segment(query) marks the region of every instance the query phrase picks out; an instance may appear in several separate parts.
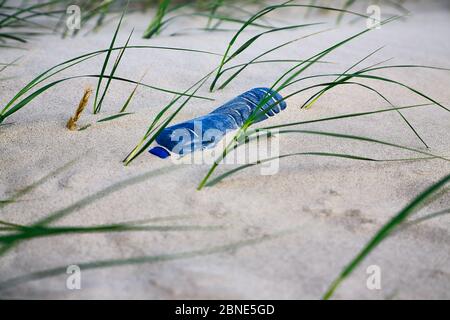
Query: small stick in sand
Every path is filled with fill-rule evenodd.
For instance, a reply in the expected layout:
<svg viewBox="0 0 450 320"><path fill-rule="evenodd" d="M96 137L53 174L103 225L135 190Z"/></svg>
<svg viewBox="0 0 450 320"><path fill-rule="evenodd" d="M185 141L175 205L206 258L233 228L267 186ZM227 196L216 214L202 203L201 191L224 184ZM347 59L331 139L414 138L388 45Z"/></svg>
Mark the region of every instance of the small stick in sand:
<svg viewBox="0 0 450 320"><path fill-rule="evenodd" d="M66 125L67 128L72 131L76 130L77 128L76 124L79 119L81 114L85 108L89 100L90 96L92 93L92 88L89 87L85 89L84 94L79 104L73 117L70 118Z"/></svg>

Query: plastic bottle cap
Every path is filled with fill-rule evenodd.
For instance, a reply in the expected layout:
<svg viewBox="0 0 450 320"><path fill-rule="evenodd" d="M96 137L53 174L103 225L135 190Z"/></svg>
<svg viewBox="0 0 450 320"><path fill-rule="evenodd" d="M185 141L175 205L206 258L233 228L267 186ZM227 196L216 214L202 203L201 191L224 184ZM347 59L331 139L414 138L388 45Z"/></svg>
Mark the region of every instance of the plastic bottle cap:
<svg viewBox="0 0 450 320"><path fill-rule="evenodd" d="M170 153L165 149L161 147L157 146L149 150L149 154L150 153L162 159L165 159L170 156Z"/></svg>

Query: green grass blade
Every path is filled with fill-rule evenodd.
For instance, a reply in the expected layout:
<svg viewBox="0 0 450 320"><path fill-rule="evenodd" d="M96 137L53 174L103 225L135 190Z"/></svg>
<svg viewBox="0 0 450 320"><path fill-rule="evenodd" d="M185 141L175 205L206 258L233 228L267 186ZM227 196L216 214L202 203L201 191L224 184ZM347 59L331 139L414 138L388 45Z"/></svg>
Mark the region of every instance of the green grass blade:
<svg viewBox="0 0 450 320"><path fill-rule="evenodd" d="M208 28L210 27L213 20L213 18L216 14L216 13L223 4L224 6L224 0L213 0L211 4L210 5L211 8L210 13L210 17L208 18L207 27Z"/></svg>
<svg viewBox="0 0 450 320"><path fill-rule="evenodd" d="M91 204L96 201L130 186L143 182L150 178L175 170L181 169L181 166L174 166L176 167L163 168L146 172L118 182L85 197L64 208L55 211L43 218L39 220L27 228L35 228L44 227L49 224L59 220ZM13 248L20 240L12 241L7 245L0 248L0 257Z"/></svg>
<svg viewBox="0 0 450 320"><path fill-rule="evenodd" d="M320 135L344 139L356 140L378 144L392 147L403 150L409 151L443 160L450 161L450 159L414 148L409 147L389 142L375 139L369 137L352 135L338 133L332 132L319 131L309 130L293 130L287 129L289 130L281 130L277 133L298 133L305 134Z"/></svg>
<svg viewBox="0 0 450 320"><path fill-rule="evenodd" d="M344 74L348 73L354 68L366 60L380 51L380 50L385 47L380 47L370 53L363 58L352 65L342 73L343 74L339 76L335 79L335 83L336 82L342 78ZM308 99L302 106L303 109L303 107L308 108L320 98L327 90L327 88L325 88L320 91Z"/></svg>
<svg viewBox="0 0 450 320"><path fill-rule="evenodd" d="M242 165L236 168L229 170L206 183L204 187L209 187L213 186L221 181L226 178L234 174L247 168L262 164L268 162L279 159L296 156L318 156L327 157L342 158L354 160L367 161L373 161L371 162L382 161L376 159L347 154L334 153L322 152L299 152L297 153L293 153L285 154L269 158L256 161L248 164Z"/></svg>
<svg viewBox="0 0 450 320"><path fill-rule="evenodd" d="M32 239L49 237L70 235L71 234L81 234L121 232L162 232L185 231L215 231L224 229L224 226L218 225L208 225L204 226L196 225L162 225L140 226L121 224L113 224L109 225L103 225L88 227L71 226L43 227L25 227L15 229L22 232L6 235L0 235L0 243L7 245L19 241L32 240Z"/></svg>
<svg viewBox="0 0 450 320"><path fill-rule="evenodd" d="M31 10L40 8L48 6L54 4L60 3L63 1L61 0L53 0L55 1L43 2L45 3L40 3L27 7L18 9L14 14L8 16L3 19L0 20L0 27L3 27L6 23L12 19L18 19L19 16L23 13L30 12Z"/></svg>
<svg viewBox="0 0 450 320"><path fill-rule="evenodd" d="M101 111L102 104L110 85L115 73L126 50L133 33L134 29L133 29L130 34L125 44L123 49L119 51L118 55L111 71L110 76L108 79L102 95L96 107L95 113L97 113Z"/></svg>
<svg viewBox="0 0 450 320"><path fill-rule="evenodd" d="M416 149L388 142L361 136L349 135L331 132L304 130L282 130L275 132L278 134L292 134L290 133L305 134L320 135L343 139L347 139L373 143L384 145L421 154L426 156L426 158L410 158L390 160L383 160L348 154L341 154L322 152L306 152L292 153L261 160L248 164L243 165L228 171L206 183L205 186L212 186L225 178L235 173L244 169L270 161L287 157L305 155L336 157L346 158L355 160L376 161L378 162L383 161L404 161L430 159L438 159L450 161L449 159ZM234 149L251 141L252 136L256 133L257 134L263 130L267 130L267 128L258 128L254 132L250 132L242 139L240 139L240 143L235 146ZM276 128L282 127L284 125L276 126ZM377 112L373 112L369 114L376 113ZM308 123L307 121L302 123Z"/></svg>
<svg viewBox="0 0 450 320"><path fill-rule="evenodd" d="M323 296L323 299L327 299L331 298L335 291L339 286L359 265L370 253L400 225L404 222L404 220L414 213L421 205L450 181L450 175L447 175L421 193L415 198L402 210L384 225L375 235L351 261L331 284L326 292Z"/></svg>
<svg viewBox="0 0 450 320"><path fill-rule="evenodd" d="M409 221L406 222L402 225L397 228L397 232L401 230L420 223L445 215L450 213L450 208L446 208L448 209L440 210L441 211L431 213L416 219ZM393 232L396 233L396 231Z"/></svg>
<svg viewBox="0 0 450 320"><path fill-rule="evenodd" d="M148 39L152 37L153 35L158 34L161 28L162 19L163 19L169 6L171 2L171 0L160 0L160 4L159 5L155 16L152 20L150 24L145 31L143 35L143 39Z"/></svg>
<svg viewBox="0 0 450 320"><path fill-rule="evenodd" d="M100 77L109 79L110 78L114 80L130 83L137 84L138 82L126 78L116 77L112 77L104 75L80 75L61 79L50 83L38 89L19 102L2 115L0 115L0 123L5 119L11 115L18 111L29 103L35 98L52 87L58 84L66 81L71 80L82 78L100 78ZM190 95L183 93L171 90L140 83L141 86L167 93L174 94L182 96L187 96L191 98L203 99L204 100L213 101L213 99L206 97L195 95Z"/></svg>
<svg viewBox="0 0 450 320"><path fill-rule="evenodd" d="M366 112L352 113L335 116L316 119L297 122L285 123L285 124L269 126L259 128L259 130L267 130L287 127L313 123L343 119L362 116L370 115L380 113L390 112L398 110L408 109L426 106L432 106L434 105L429 103L427 104L419 104L407 106L392 108L377 110L370 111Z"/></svg>
<svg viewBox="0 0 450 320"><path fill-rule="evenodd" d="M13 40L18 42L25 43L28 41L23 38L17 36L11 35L13 34L0 33L0 38L3 38Z"/></svg>
<svg viewBox="0 0 450 320"><path fill-rule="evenodd" d="M121 113L125 112L129 105L137 90L139 86L142 82L147 73L147 70L142 76L140 80L135 86L131 93L130 94L119 112L120 113Z"/></svg>
<svg viewBox="0 0 450 320"><path fill-rule="evenodd" d="M133 114L134 113L126 112L123 112L110 116L103 118L97 121L98 123L103 122L111 121L112 120L125 116Z"/></svg>
<svg viewBox="0 0 450 320"><path fill-rule="evenodd" d="M395 84L405 88L414 93L437 105L442 108L442 109L447 111L450 112L450 110L438 102L427 95L409 86L397 81L387 78L379 76L370 75L358 74L353 74L353 77L370 79L382 81Z"/></svg>
<svg viewBox="0 0 450 320"><path fill-rule="evenodd" d="M247 63L243 64L240 68L224 81L222 85L220 85L219 89L223 89L235 78L250 65L254 63L262 57L279 49L286 46L301 40L321 33L331 29L327 29L317 32L301 37L285 42L280 45L274 47L258 55ZM217 78L217 75L210 86L215 87L216 83L223 74L236 66L232 66L234 67L224 68ZM304 62L303 60L299 62Z"/></svg>
<svg viewBox="0 0 450 320"><path fill-rule="evenodd" d="M98 81L94 100L93 111L95 115L97 112L97 102L100 89L103 78L103 76L105 72L111 55L112 49L116 40L121 24L126 11L126 9L125 9L122 14L111 41L109 49L106 54L105 58Z"/></svg>
<svg viewBox="0 0 450 320"><path fill-rule="evenodd" d="M278 28L274 28L270 30L260 33L254 36L249 39L237 49L232 53L230 55L225 61L225 63L229 62L231 60L247 49L249 47L257 40L261 37L268 34L281 31L296 29L306 27L320 25L324 23L308 23L310 24L306 24L292 25Z"/></svg>
<svg viewBox="0 0 450 320"><path fill-rule="evenodd" d="M400 110L396 109L396 108L389 99L388 99L382 94L377 90L367 85L360 83L347 81L347 79L345 79L346 82L334 82L325 86L327 87L318 92L320 95L315 97L317 98L313 100L313 102L317 101L317 99L327 91L336 86L343 85L356 85L364 88L370 91L374 92L379 96L385 101L391 105L392 109L396 111L400 116L402 119L408 126L425 147L428 148L428 146L424 140L419 134L415 128L412 125L406 118ZM306 105L304 103L304 105L302 107ZM307 100L310 101L310 99ZM319 93L322 92L321 94Z"/></svg>

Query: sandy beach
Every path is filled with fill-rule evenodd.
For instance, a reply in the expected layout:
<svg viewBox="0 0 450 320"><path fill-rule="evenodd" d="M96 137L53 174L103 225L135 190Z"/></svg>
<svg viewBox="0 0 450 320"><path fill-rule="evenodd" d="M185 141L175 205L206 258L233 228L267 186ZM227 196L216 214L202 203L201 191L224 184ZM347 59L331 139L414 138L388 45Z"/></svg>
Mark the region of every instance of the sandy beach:
<svg viewBox="0 0 450 320"><path fill-rule="evenodd" d="M208 164L176 164L144 153L126 167L122 161L137 143L160 110L172 99L173 95L140 86L128 107L131 114L111 121L95 123L100 119L118 112L134 88L133 84L113 81L99 114L94 115L90 104L77 123L81 126L92 125L81 131L69 131L66 126L86 88L96 86L96 78L81 78L60 83L5 120L0 129L0 200L14 198L13 202L0 203L0 220L27 226L38 222L51 227L84 227L143 221L148 229L114 232L66 233L2 243L0 261L0 298L122 299L319 299L342 269L385 223L426 188L450 172L450 162L440 159L371 162L327 157L296 156L280 159L278 173L261 176L259 166L250 167L200 191L195 190L210 168ZM444 215L398 230L376 248L334 294L334 299L450 299L450 215ZM450 42L446 34L450 28L450 10L447 1L412 1L405 4L412 12L410 16L369 32L334 51L305 72L306 76L323 73L340 73L378 48L385 46L360 66L368 66L393 57L387 64L414 64L450 68ZM450 114L435 104L401 111L430 147L426 149L398 114L393 112L302 125L295 128L370 137L450 158ZM113 20L96 32L65 39L56 34L36 37L26 45L27 50L0 49L1 62L9 62L22 55L18 62L1 73L0 103L2 107L25 85L40 73L56 64L87 52L108 48L118 20ZM183 92L217 66L222 56L201 53L151 49L127 49L117 72L118 76L138 81L146 71L143 83ZM337 27L334 14L314 13L305 20L304 12L293 9L273 14L270 19L295 23L324 22L328 24L270 34L260 38L233 63L243 63L275 45L328 28L333 29L304 39L268 55L264 59L305 59L366 28L366 21L346 18ZM304 92L288 99L286 110L255 127L268 126L388 108L389 104L374 93L357 86L340 86L324 94L310 109L299 109L313 92ZM190 29L204 25L204 20L195 18L176 20L158 36L148 40L140 38L151 17L151 11L126 15L117 40L122 46L134 27L131 44L189 48L223 54L234 32L201 32ZM381 160L421 157L411 152L379 144L314 135L293 133L276 136L281 154L297 152L331 152L352 154ZM205 114L241 93L255 87L268 87L294 63L269 63L250 66L224 89L208 92L209 81L197 93L215 100L192 99L175 119L175 123ZM450 71L409 68L379 70L377 74L406 84L450 107ZM363 80L381 92L397 107L430 102L396 84ZM100 73L103 55L66 70L55 78ZM439 193L439 198L420 209L410 220L450 207L450 194L448 186ZM82 278L82 290L67 290L68 265L79 265ZM381 271L381 290L371 290L366 287L367 266L378 265ZM216 176L235 166L219 165ZM250 29L244 36L256 35L257 30ZM295 90L289 87L284 95Z"/></svg>

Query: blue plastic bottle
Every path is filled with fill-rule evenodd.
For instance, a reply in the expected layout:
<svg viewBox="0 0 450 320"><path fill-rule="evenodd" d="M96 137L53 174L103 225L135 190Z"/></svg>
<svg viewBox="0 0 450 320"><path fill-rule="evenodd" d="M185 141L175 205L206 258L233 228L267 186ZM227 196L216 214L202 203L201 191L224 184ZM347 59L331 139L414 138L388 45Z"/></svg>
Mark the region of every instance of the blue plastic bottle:
<svg viewBox="0 0 450 320"><path fill-rule="evenodd" d="M150 149L149 152L163 159L169 157L172 152L180 155L184 155L200 149L213 148L225 135L227 131L236 130L241 127L258 106L261 101L271 95L273 97L258 111L256 111L257 116L254 122L260 122L278 113L286 108L286 104L279 93L272 91L268 88L254 88L240 95L206 115L168 127L161 131L156 140L158 146ZM262 113L261 109L267 111Z"/></svg>

